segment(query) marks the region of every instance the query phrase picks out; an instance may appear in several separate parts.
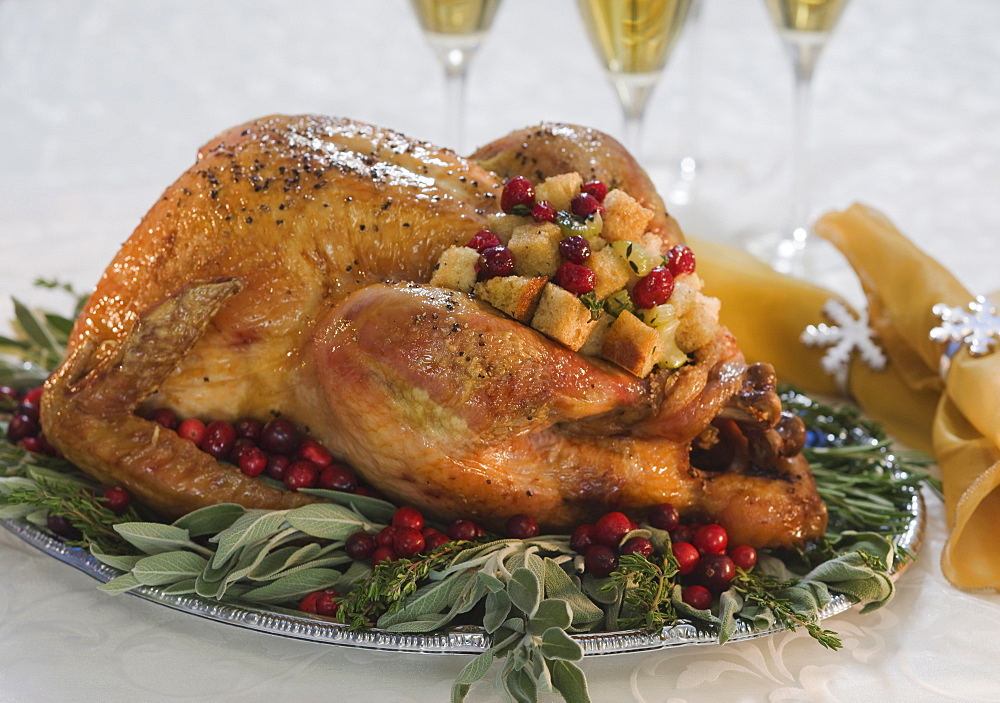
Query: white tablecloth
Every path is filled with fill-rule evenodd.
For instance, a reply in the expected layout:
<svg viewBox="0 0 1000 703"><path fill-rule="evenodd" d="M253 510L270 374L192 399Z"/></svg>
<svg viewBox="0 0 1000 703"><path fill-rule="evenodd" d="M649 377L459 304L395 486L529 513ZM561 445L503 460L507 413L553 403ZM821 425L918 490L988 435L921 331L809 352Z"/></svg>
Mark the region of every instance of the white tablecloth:
<svg viewBox="0 0 1000 703"><path fill-rule="evenodd" d="M36 276L54 277L86 290L165 186L191 164L197 147L224 127L274 112L326 112L379 123L425 139L444 140L441 74L403 0L206 3L199 0L0 0L0 308L0 320L11 317L10 295L38 305L65 307L65 296L31 287ZM1000 4L993 0L853 0L818 68L815 87L813 197L816 212L860 200L879 208L976 293L1000 286L1000 41ZM290 640L210 622L127 596L104 596L91 579L3 533L0 537L0 701L443 700L467 658L371 652ZM585 659L584 665L596 701L841 700L1000 700L1000 595L961 593L946 584L937 565L946 531L940 500L928 495L928 532L917 562L899 579L899 595L888 607L865 617L851 611L827 622L846 642L843 652L827 652L800 631L737 644ZM704 166L702 189L692 204L673 210L690 233L737 242L781 223L791 81L788 63L759 1L705 0L700 45L685 37L650 107L642 159L664 184L673 160L690 144ZM504 0L491 36L473 65L469 94L469 147L540 120L570 121L618 132L619 114L569 0ZM469 700L496 700L491 678L474 688Z"/></svg>

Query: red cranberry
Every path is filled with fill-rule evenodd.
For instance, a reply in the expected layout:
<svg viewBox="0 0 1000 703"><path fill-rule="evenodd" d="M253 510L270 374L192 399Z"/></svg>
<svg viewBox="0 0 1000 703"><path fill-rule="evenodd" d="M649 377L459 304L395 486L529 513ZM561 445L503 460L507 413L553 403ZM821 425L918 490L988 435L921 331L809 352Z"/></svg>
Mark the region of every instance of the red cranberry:
<svg viewBox="0 0 1000 703"><path fill-rule="evenodd" d="M415 529L407 527L397 527L396 531L393 533L392 548L400 558L411 558L417 555L423 551L425 547L425 541L421 532Z"/></svg>
<svg viewBox="0 0 1000 703"><path fill-rule="evenodd" d="M547 201L541 201L534 205L531 210L531 215L535 222L554 222L557 216L557 212L553 205Z"/></svg>
<svg viewBox="0 0 1000 703"><path fill-rule="evenodd" d="M367 561L377 547L374 539L368 532L360 531L353 534L346 540L345 547L345 552L353 559L357 561Z"/></svg>
<svg viewBox="0 0 1000 703"><path fill-rule="evenodd" d="M249 439L237 437L231 449L227 458L231 462L238 465L242 455L251 449L257 448L255 443Z"/></svg>
<svg viewBox="0 0 1000 703"><path fill-rule="evenodd" d="M707 554L702 556L693 574L696 581L704 586L714 593L719 593L727 589L735 574L735 566L733 560L725 554Z"/></svg>
<svg viewBox="0 0 1000 703"><path fill-rule="evenodd" d="M394 526L390 525L385 527L376 534L375 539L376 547L392 547L393 541L393 536L398 528Z"/></svg>
<svg viewBox="0 0 1000 703"><path fill-rule="evenodd" d="M373 566L384 562L390 562L398 560L398 556L391 546L380 546L375 549L371 556L370 562Z"/></svg>
<svg viewBox="0 0 1000 703"><path fill-rule="evenodd" d="M198 447L218 459L223 459L227 457L232 449L236 438L236 434L232 424L226 421L218 420L210 422L206 427L204 435Z"/></svg>
<svg viewBox="0 0 1000 703"><path fill-rule="evenodd" d="M622 555L631 554L636 554L648 558L653 554L653 546L649 539L639 536L628 539L622 546L620 552Z"/></svg>
<svg viewBox="0 0 1000 703"><path fill-rule="evenodd" d="M319 468L329 466L332 462L332 456L329 450L317 442L311 439L306 439L301 442L296 453L297 458L309 461Z"/></svg>
<svg viewBox="0 0 1000 703"><path fill-rule="evenodd" d="M512 275L514 268L514 258L512 253L507 247L501 246L495 246L486 249L481 253L477 265L477 270L479 274L479 278L484 280L495 277Z"/></svg>
<svg viewBox="0 0 1000 703"><path fill-rule="evenodd" d="M632 298L638 308L651 308L666 303L672 294L674 286L674 280L669 270L664 266L656 266L645 276L638 281L633 288Z"/></svg>
<svg viewBox="0 0 1000 703"><path fill-rule="evenodd" d="M251 418L243 418L235 423L234 428L238 438L244 438L259 443L263 427L263 423L257 419Z"/></svg>
<svg viewBox="0 0 1000 703"><path fill-rule="evenodd" d="M522 176L516 176L506 181L501 196L501 209L507 214L527 214L535 203L535 194L534 187L528 179Z"/></svg>
<svg viewBox="0 0 1000 703"><path fill-rule="evenodd" d="M256 446L252 446L242 452L238 460L238 466L243 473L251 477L261 475L267 468L269 463L269 459L266 453Z"/></svg>
<svg viewBox="0 0 1000 703"><path fill-rule="evenodd" d="M206 427L204 423L195 418L190 418L181 422L177 429L177 433L182 437L188 439L197 445L200 445L205 435Z"/></svg>
<svg viewBox="0 0 1000 703"><path fill-rule="evenodd" d="M266 451L292 455L298 447L299 441L299 432L292 422L287 419L279 417L267 422L262 429L260 440L261 447Z"/></svg>
<svg viewBox="0 0 1000 703"><path fill-rule="evenodd" d="M39 430L37 423L28 416L22 413L19 413L12 416L7 429L7 438L12 443L16 443L27 438L35 437Z"/></svg>
<svg viewBox="0 0 1000 703"><path fill-rule="evenodd" d="M104 504L110 511L120 516L126 512L130 503L130 498L129 494L124 488L118 487L108 487L102 494Z"/></svg>
<svg viewBox="0 0 1000 703"><path fill-rule="evenodd" d="M647 518L650 525L658 529L670 531L676 528L680 523L680 518L678 510L671 503L655 504L649 511Z"/></svg>
<svg viewBox="0 0 1000 703"><path fill-rule="evenodd" d="M696 548L691 544L687 542L676 542L671 545L673 555L678 563L680 575L686 575L692 572L699 563L701 556Z"/></svg>
<svg viewBox="0 0 1000 703"><path fill-rule="evenodd" d="M40 386L32 389L25 394L18 405L18 411L26 415L37 423L39 420L41 398L44 388Z"/></svg>
<svg viewBox="0 0 1000 703"><path fill-rule="evenodd" d="M301 488L312 488L316 486L319 470L310 462L302 460L298 460L291 463L284 472L284 482L287 487L292 490L297 490Z"/></svg>
<svg viewBox="0 0 1000 703"><path fill-rule="evenodd" d="M291 459L287 456L282 454L267 454L266 472L269 477L278 481L283 481L287 469L291 463Z"/></svg>
<svg viewBox="0 0 1000 703"><path fill-rule="evenodd" d="M37 437L39 445L39 450L43 453L52 456L61 456L58 450L48 440L44 432L40 432Z"/></svg>
<svg viewBox="0 0 1000 703"><path fill-rule="evenodd" d="M570 208L573 214L582 218L586 218L604 209L599 200L589 193L580 193L572 198L570 204Z"/></svg>
<svg viewBox="0 0 1000 703"><path fill-rule="evenodd" d="M729 555L733 561L735 566L745 571L751 570L755 565L757 561L757 552L754 547L746 545L740 545L730 550Z"/></svg>
<svg viewBox="0 0 1000 703"><path fill-rule="evenodd" d="M423 534L425 541L425 551L430 552L451 541L447 535L433 528L425 528Z"/></svg>
<svg viewBox="0 0 1000 703"><path fill-rule="evenodd" d="M600 578L608 576L618 568L618 556L611 547L601 544L597 544L587 549L585 556L585 571L595 576Z"/></svg>
<svg viewBox="0 0 1000 703"><path fill-rule="evenodd" d="M590 245L587 239L580 235L571 235L560 240L558 247L561 255L565 260L578 264L584 264L591 257L591 250Z"/></svg>
<svg viewBox="0 0 1000 703"><path fill-rule="evenodd" d="M690 248L684 245L676 245L667 253L667 265L672 275L676 277L684 273L690 273L695 271L696 265L694 254Z"/></svg>
<svg viewBox="0 0 1000 703"><path fill-rule="evenodd" d="M447 535L453 540L460 541L466 541L476 539L479 535L479 529L477 525L471 521L462 519L456 521L449 527Z"/></svg>
<svg viewBox="0 0 1000 703"><path fill-rule="evenodd" d="M515 539L529 539L538 535L540 531L537 521L532 516L520 514L511 517L506 524L506 532L509 537Z"/></svg>
<svg viewBox="0 0 1000 703"><path fill-rule="evenodd" d="M353 471L348 467L338 463L334 463L323 468L320 473L317 484L320 488L345 492L357 492L357 479Z"/></svg>
<svg viewBox="0 0 1000 703"><path fill-rule="evenodd" d="M44 453L40 439L38 435L30 435L32 436L27 436L20 440L20 444L24 450L34 453Z"/></svg>
<svg viewBox="0 0 1000 703"><path fill-rule="evenodd" d="M728 542L728 535L725 529L719 525L715 524L709 524L699 527L695 532L692 544L703 554L721 554L725 553Z"/></svg>
<svg viewBox="0 0 1000 703"><path fill-rule="evenodd" d="M470 239L466 246L475 250L480 253L489 248L500 246L502 243L496 235L488 229L481 229Z"/></svg>
<svg viewBox="0 0 1000 703"><path fill-rule="evenodd" d="M579 553L585 553L587 549L597 543L596 532L595 526L591 524L582 524L575 528L571 536L570 545L573 550Z"/></svg>
<svg viewBox="0 0 1000 703"><path fill-rule="evenodd" d="M689 525L681 524L669 531L672 543L678 543L682 542L691 543L694 535L694 529Z"/></svg>
<svg viewBox="0 0 1000 703"><path fill-rule="evenodd" d="M621 512L609 512L598 519L595 525L595 533L596 541L600 544L612 547L617 547L624 536L633 529L632 521Z"/></svg>
<svg viewBox="0 0 1000 703"><path fill-rule="evenodd" d="M608 186L599 180L592 180L584 183L581 187L581 191L594 197L599 202L602 204L608 192Z"/></svg>
<svg viewBox="0 0 1000 703"><path fill-rule="evenodd" d="M702 585L693 584L684 587L682 590L682 599L684 603L698 610L706 610L711 607L712 599L712 595L710 591Z"/></svg>
<svg viewBox="0 0 1000 703"><path fill-rule="evenodd" d="M148 419L170 430L176 430L180 422L176 414L170 408L159 408L154 410L149 414Z"/></svg>
<svg viewBox="0 0 1000 703"><path fill-rule="evenodd" d="M394 513L391 520L391 524L396 527L405 527L419 531L422 531L424 527L424 519L420 511L411 506L400 506Z"/></svg>
<svg viewBox="0 0 1000 703"><path fill-rule="evenodd" d="M73 541L82 539L82 533L75 527L71 523L66 517L59 515L54 515L50 514L47 518L47 523L48 529L56 535L65 539Z"/></svg>
<svg viewBox="0 0 1000 703"><path fill-rule="evenodd" d="M339 607L339 595L335 590L327 589L327 590L314 592L307 595L299 602L298 610L311 614L316 614L327 617L334 617Z"/></svg>
<svg viewBox="0 0 1000 703"><path fill-rule="evenodd" d="M585 266L568 261L564 261L558 268L555 275L555 281L559 286L572 293L579 295L588 293L594 290L596 282L596 276L593 270Z"/></svg>

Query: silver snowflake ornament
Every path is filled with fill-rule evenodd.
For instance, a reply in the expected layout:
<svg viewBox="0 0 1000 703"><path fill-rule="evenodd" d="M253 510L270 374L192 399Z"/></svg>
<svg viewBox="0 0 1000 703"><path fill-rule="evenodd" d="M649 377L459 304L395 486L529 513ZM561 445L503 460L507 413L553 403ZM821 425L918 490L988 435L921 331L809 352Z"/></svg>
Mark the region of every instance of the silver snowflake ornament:
<svg viewBox="0 0 1000 703"><path fill-rule="evenodd" d="M941 325L930 330L930 338L935 341L945 343L955 343L967 347L971 356L981 356L990 352L1000 339L1000 318L995 307L989 306L984 296L978 296L964 308L948 306L941 302L932 307L932 313L941 320Z"/></svg>
<svg viewBox="0 0 1000 703"><path fill-rule="evenodd" d="M808 347L829 347L821 360L822 368L834 378L842 392L848 392L847 381L849 365L853 353L857 351L865 364L874 370L883 370L887 362L886 355L876 341L874 332L870 328L866 311L859 312L856 319L844 305L837 300L831 299L824 304L822 311L832 324L809 325L800 336L800 341Z"/></svg>

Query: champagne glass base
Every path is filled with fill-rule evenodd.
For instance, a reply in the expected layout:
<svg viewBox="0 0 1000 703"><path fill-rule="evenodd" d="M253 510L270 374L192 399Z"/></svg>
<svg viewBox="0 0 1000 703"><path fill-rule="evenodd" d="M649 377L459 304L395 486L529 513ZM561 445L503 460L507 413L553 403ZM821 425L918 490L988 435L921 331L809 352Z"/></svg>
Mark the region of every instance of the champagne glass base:
<svg viewBox="0 0 1000 703"><path fill-rule="evenodd" d="M832 246L816 237L808 227L801 226L772 232L751 239L746 242L746 248L751 254L772 266L778 272L798 278L813 280L820 278L832 268L839 265L838 254Z"/></svg>

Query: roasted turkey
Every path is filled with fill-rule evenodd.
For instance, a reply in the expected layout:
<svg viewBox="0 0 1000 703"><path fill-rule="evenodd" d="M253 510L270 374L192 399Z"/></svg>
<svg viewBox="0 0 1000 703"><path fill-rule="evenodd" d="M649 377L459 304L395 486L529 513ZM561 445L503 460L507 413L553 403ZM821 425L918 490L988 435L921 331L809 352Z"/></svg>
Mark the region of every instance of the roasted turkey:
<svg viewBox="0 0 1000 703"><path fill-rule="evenodd" d="M515 132L466 158L388 130L338 118L273 116L230 129L201 148L194 166L164 192L108 267L73 329L67 359L46 383L41 420L48 438L66 457L103 482L122 485L167 518L219 501L275 510L315 500L299 492L278 490L221 462L143 416L148 408L169 407L182 416L232 420L284 416L301 425L387 497L444 520L465 517L496 527L513 514L530 513L547 529L564 529L613 509L638 515L651 504L672 502L688 515L720 522L736 542L762 546L794 545L824 534L827 512L801 453L801 423L781 412L769 366L745 364L736 342L724 328L682 368L639 378L604 361L571 351L468 294L429 286L434 262L447 247L468 241L497 209L503 180L517 173L535 180L572 170L626 190L656 213L650 228L667 247L683 239L643 171L616 141L591 129L551 124Z"/></svg>

